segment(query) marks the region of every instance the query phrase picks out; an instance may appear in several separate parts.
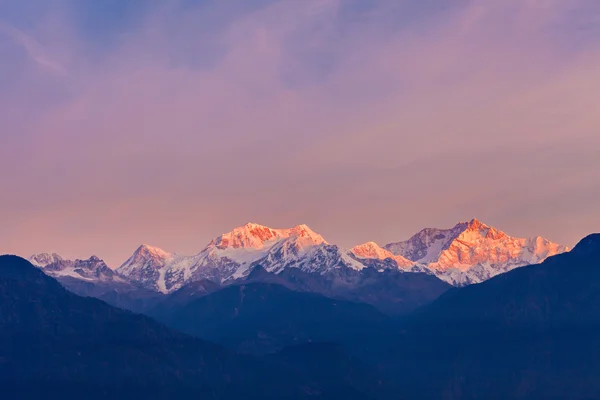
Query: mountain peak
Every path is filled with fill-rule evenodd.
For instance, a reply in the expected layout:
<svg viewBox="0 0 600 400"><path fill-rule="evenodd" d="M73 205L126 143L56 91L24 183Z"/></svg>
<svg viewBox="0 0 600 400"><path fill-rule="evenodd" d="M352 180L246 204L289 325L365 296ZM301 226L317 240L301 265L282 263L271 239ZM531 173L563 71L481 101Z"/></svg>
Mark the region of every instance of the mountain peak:
<svg viewBox="0 0 600 400"><path fill-rule="evenodd" d="M30 257L28 261L35 266L40 267L45 267L51 264L58 263L56 262L64 261L62 257L56 253L38 253L40 254L35 254Z"/></svg>
<svg viewBox="0 0 600 400"><path fill-rule="evenodd" d="M281 237L281 234L277 230L258 224L250 222L242 226L234 228L232 231L222 234L211 242L209 246L213 245L220 249L233 248L250 248L259 249L264 247L264 243L271 240L276 239Z"/></svg>
<svg viewBox="0 0 600 400"><path fill-rule="evenodd" d="M138 247L134 253L134 257L135 256L146 258L155 258L164 259L168 258L172 256L172 254L161 249L157 247L152 246L145 244L143 244Z"/></svg>
<svg viewBox="0 0 600 400"><path fill-rule="evenodd" d="M509 236L497 229L487 225L476 218L474 218L468 222L462 222L456 225L452 230L458 232L457 238L470 241L477 240L484 238L492 240L498 240Z"/></svg>
<svg viewBox="0 0 600 400"><path fill-rule="evenodd" d="M248 222L248 223L234 229L235 230L243 230L241 229L251 230L267 228L269 227L256 223L252 222Z"/></svg>
<svg viewBox="0 0 600 400"><path fill-rule="evenodd" d="M288 230L283 232L284 236L294 236L303 238L307 238L316 244L327 243L321 235L315 232L305 224L301 224L294 227Z"/></svg>
<svg viewBox="0 0 600 400"><path fill-rule="evenodd" d="M376 243L372 241L360 245L354 246L351 250L355 255L359 257L372 258L382 259L389 258L393 258L393 254L389 251L381 247Z"/></svg>
<svg viewBox="0 0 600 400"><path fill-rule="evenodd" d="M501 231L482 223L476 217L468 222L461 222L449 229L437 229L431 228L422 230L406 241L388 244L385 248L395 255L404 257L416 263L425 265L439 277L455 284L463 280L467 282L479 282L497 274L521 266L540 262L549 256L566 251L565 247L541 238L514 238Z"/></svg>
<svg viewBox="0 0 600 400"><path fill-rule="evenodd" d="M264 249L267 243L273 244L275 241L292 237L306 238L316 243L325 243L325 240L306 225L302 224L289 229L273 229L266 226L255 223L248 223L238 227L227 233L225 233L210 242L209 247L214 246L221 250L229 248L238 249L238 248L257 249Z"/></svg>
<svg viewBox="0 0 600 400"><path fill-rule="evenodd" d="M474 218L467 223L467 227L470 229L477 229L488 228L490 227L486 225L476 218Z"/></svg>
<svg viewBox="0 0 600 400"><path fill-rule="evenodd" d="M312 233L312 229L310 228L305 224L300 224L291 229L294 230L303 231L311 231Z"/></svg>
<svg viewBox="0 0 600 400"><path fill-rule="evenodd" d="M455 225L452 229L452 230L463 231L470 231L472 232L477 231L481 231L486 229L490 229L490 226L487 225L476 218L474 218L469 221L462 221Z"/></svg>

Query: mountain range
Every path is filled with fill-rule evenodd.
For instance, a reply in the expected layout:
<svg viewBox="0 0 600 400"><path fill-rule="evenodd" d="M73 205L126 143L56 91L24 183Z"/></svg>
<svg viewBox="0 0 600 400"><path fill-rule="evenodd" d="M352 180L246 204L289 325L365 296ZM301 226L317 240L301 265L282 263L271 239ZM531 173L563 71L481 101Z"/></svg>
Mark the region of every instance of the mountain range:
<svg viewBox="0 0 600 400"><path fill-rule="evenodd" d="M471 222L462 222L449 229L424 229L406 241L391 243L384 246L369 242L348 250L329 243L320 235L304 224L288 229L274 229L254 223L249 223L217 237L196 255L184 256L143 244L119 267L113 271L95 256L87 260L63 260L58 254L37 254L29 260L55 278L69 277L92 282L130 282L142 288L163 293L171 293L193 281L208 280L223 284L246 278L257 265L274 275L293 268L306 273L324 276L340 275L369 268L379 271L392 270L403 272L430 274L456 287L479 282L521 266L540 262L550 256L567 251L568 247L551 242L541 237L527 238L514 238L473 218Z"/></svg>

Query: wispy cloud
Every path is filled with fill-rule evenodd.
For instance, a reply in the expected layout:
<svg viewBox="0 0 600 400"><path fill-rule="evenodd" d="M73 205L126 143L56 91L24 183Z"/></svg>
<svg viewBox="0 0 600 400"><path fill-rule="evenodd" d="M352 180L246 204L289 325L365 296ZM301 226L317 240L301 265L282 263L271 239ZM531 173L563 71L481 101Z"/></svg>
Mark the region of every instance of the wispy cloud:
<svg viewBox="0 0 600 400"><path fill-rule="evenodd" d="M53 60L47 49L30 36L6 22L0 20L0 34L3 34L9 37L21 46L23 47L30 59L45 69L61 74L66 74L67 72L65 68L57 62Z"/></svg>

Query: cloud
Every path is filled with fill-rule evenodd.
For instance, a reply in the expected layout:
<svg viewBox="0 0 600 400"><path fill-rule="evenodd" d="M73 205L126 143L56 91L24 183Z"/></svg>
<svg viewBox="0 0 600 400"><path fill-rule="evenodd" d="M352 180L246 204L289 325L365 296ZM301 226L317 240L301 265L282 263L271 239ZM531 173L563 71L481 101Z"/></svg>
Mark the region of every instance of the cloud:
<svg viewBox="0 0 600 400"><path fill-rule="evenodd" d="M594 227L582 220L579 209L600 218L599 206L591 200L589 183L600 164L593 149L600 148L596 99L600 83L600 55L593 40L599 7L587 1L453 1L421 2L372 1L370 7L342 1L271 1L235 10L218 1L183 7L180 2L165 3L136 16L136 24L123 22L117 37L107 24L108 44L82 33L66 11L58 13L64 32L39 44L38 30L23 31L35 53L47 60L69 60L69 72L56 80L28 71L16 76L22 96L0 97L0 101L28 113L2 116L13 133L0 137L20 146L3 146L1 166L24 165L0 181L12 194L0 199L8 232L0 241L21 254L41 250L72 251L83 257L94 251L116 265L142 240L183 253L199 251L213 236L249 220L280 226L307 223L331 241L348 246L367 240L388 241L401 239L425 225L444 226L475 216L521 236L541 234L571 244ZM572 217L577 227L563 228Z"/></svg>
<svg viewBox="0 0 600 400"><path fill-rule="evenodd" d="M6 22L0 21L0 32L6 35L23 47L23 48L31 59L36 63L44 68L60 74L66 74L67 72L65 68L55 61L48 55L48 51L38 42L28 35Z"/></svg>

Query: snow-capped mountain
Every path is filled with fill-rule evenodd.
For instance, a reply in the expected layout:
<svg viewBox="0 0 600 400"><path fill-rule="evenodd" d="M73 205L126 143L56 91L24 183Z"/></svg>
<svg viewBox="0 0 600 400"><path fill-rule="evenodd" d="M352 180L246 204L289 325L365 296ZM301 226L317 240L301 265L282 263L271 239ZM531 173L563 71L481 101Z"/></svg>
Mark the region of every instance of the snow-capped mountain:
<svg viewBox="0 0 600 400"><path fill-rule="evenodd" d="M221 283L245 277L255 265L259 265L269 272L278 272L285 268L296 267L303 271L323 274L336 269L345 267L359 270L366 267L350 253L326 242L324 238L305 225L301 225L288 229L274 229L254 223L248 223L216 238L210 242L204 250L193 256L180 256L147 246L141 246L130 259L117 269L120 274L140 283L145 287L167 293L178 289L187 283L207 279Z"/></svg>
<svg viewBox="0 0 600 400"><path fill-rule="evenodd" d="M461 222L450 229L438 229L428 228L421 231L406 241L386 245L385 249L397 256L403 257L417 264L416 270L429 271L441 279L458 286L481 282L499 274L521 266L538 263L550 256L567 251L568 247L557 244L541 237L527 238L514 238L473 218L470 222Z"/></svg>
<svg viewBox="0 0 600 400"><path fill-rule="evenodd" d="M160 290L159 282L164 282L164 274L167 266L175 262L179 257L175 254L166 252L158 248L142 244L125 263L120 266L117 270L119 274L139 284L143 287L151 289Z"/></svg>
<svg viewBox="0 0 600 400"><path fill-rule="evenodd" d="M68 260L55 253L40 253L30 257L29 260L32 264L40 268L47 274L58 279L65 278L74 278L80 280L92 282L112 282L123 283L127 281L120 276L107 266L104 261L97 257L93 256L86 260Z"/></svg>

